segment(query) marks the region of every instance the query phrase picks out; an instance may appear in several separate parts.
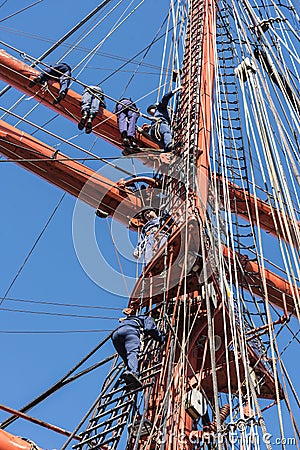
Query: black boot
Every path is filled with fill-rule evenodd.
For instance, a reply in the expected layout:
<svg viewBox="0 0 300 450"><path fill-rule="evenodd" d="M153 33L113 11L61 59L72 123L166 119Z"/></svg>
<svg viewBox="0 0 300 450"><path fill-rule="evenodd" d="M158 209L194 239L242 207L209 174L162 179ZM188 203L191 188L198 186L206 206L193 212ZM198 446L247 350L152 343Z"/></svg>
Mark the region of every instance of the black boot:
<svg viewBox="0 0 300 450"><path fill-rule="evenodd" d="M66 92L62 91L64 92L59 93L58 97L57 98L53 100L53 105L58 104L65 98L66 94Z"/></svg>
<svg viewBox="0 0 300 450"><path fill-rule="evenodd" d="M127 370L123 372L122 377L129 388L138 389L142 387L143 386L141 381L137 374Z"/></svg>
<svg viewBox="0 0 300 450"><path fill-rule="evenodd" d="M127 135L127 131L124 131L121 133L121 137L123 141L125 147L130 147L130 143L129 139Z"/></svg>
<svg viewBox="0 0 300 450"><path fill-rule="evenodd" d="M134 149L138 149L138 146L136 142L134 137L130 136L128 138L130 143L130 147Z"/></svg>
<svg viewBox="0 0 300 450"><path fill-rule="evenodd" d="M36 85L36 84L40 84L41 82L41 78L42 77L38 76L36 77L29 82L29 87L32 87Z"/></svg>
<svg viewBox="0 0 300 450"><path fill-rule="evenodd" d="M164 149L164 152L172 152L174 149L173 144L172 143L168 144Z"/></svg>
<svg viewBox="0 0 300 450"><path fill-rule="evenodd" d="M88 116L88 112L86 111L82 111L82 115L81 119L78 124L78 128L79 130L83 130L86 124L86 123Z"/></svg>
<svg viewBox="0 0 300 450"><path fill-rule="evenodd" d="M92 132L93 124L92 124L94 117L93 115L89 115L86 125L85 130L86 134L90 134Z"/></svg>

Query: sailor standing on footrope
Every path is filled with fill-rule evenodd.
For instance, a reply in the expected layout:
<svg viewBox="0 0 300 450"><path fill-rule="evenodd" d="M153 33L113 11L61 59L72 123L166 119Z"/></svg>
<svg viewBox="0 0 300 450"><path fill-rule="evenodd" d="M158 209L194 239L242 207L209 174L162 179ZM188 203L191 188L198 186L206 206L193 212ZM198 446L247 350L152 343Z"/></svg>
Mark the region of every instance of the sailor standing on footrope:
<svg viewBox="0 0 300 450"><path fill-rule="evenodd" d="M122 311L126 315L125 319L120 319L121 323L112 335L112 341L116 350L123 360L126 366L126 369L123 374L123 378L127 385L131 385L136 388L143 386L139 378L139 369L138 354L140 350L141 340L141 335L142 331L146 336L149 336L161 344L164 342L164 336L158 329L153 319L148 316L143 314L135 315L133 310L130 308L126 308Z"/></svg>

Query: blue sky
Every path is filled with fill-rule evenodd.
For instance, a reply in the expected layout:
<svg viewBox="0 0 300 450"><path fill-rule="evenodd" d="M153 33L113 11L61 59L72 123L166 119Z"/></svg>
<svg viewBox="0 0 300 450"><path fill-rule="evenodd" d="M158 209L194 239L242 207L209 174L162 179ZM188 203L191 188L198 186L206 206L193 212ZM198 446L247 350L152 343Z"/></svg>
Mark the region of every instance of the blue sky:
<svg viewBox="0 0 300 450"><path fill-rule="evenodd" d="M1 403L18 409L51 385L93 348L116 324L121 310L127 303L126 297L121 297L104 290L90 279L81 266L77 258L72 237L72 226L75 198L66 195L25 266L15 282L1 308L32 311L28 313L1 310L2 369L1 374ZM1 205L0 238L1 254L1 297L5 293L49 218L62 197L63 192L14 164L3 162L0 158ZM14 17L0 22L1 39L33 57L39 56L92 9L98 5L98 1L67 1L45 0L30 9ZM146 0L133 16L103 44L98 55L91 61L79 77L84 83L95 84L107 77L124 62L124 58L130 58L150 43L166 16L169 0L161 0L157 9L157 1ZM66 429L72 430L96 396L106 371L98 371L67 387L29 413ZM158 87L163 39L149 52L139 75L134 78L126 93L135 99L139 99ZM78 132L76 126L60 116L48 125L47 129L86 148L103 157L120 157L120 151L105 142ZM40 427L18 420L8 431L31 439L45 449L59 448L66 439ZM121 11L120 7L114 15L106 20L82 45L80 51L75 50L64 60L74 67L97 42L104 38ZM113 98L119 98L136 66L130 63L122 72L117 73L102 84L104 91ZM113 267L117 268L113 247L106 222L98 220L96 224L97 240ZM0 20L31 3L24 0L16 1L0 2ZM60 143L44 133L37 132L36 137L70 155L79 155L69 145ZM46 108L40 105L28 118L41 125L55 115ZM98 306L117 309L96 309L12 301L9 298L67 304ZM1 98L1 106L8 108L20 97L20 93L12 89ZM14 110L21 117L35 105L35 101L27 99ZM49 65L60 59L68 47L62 46L45 60ZM154 93L139 101L139 105L144 112L148 104L157 100ZM91 365L114 350L109 342L105 349L91 360ZM56 314L103 316L108 320L98 318L68 317ZM30 133L36 130L25 123L16 126ZM80 37L78 33L66 42L71 46ZM287 360L288 368L293 370L297 361ZM16 125L17 121L14 117L4 117L11 124ZM135 240L135 236L131 235L122 227L127 239ZM113 110L114 104L108 100L108 109ZM134 266L129 264L130 275L134 274ZM33 312L49 312L55 315L37 314ZM74 85L73 89L81 93L81 87ZM99 169L101 165L93 163L92 168ZM0 421L8 416L0 412ZM122 230L116 225L116 236ZM5 85L0 81L0 90ZM111 173L117 180L118 174ZM99 265L99 277L102 270ZM106 330L94 332L88 330Z"/></svg>

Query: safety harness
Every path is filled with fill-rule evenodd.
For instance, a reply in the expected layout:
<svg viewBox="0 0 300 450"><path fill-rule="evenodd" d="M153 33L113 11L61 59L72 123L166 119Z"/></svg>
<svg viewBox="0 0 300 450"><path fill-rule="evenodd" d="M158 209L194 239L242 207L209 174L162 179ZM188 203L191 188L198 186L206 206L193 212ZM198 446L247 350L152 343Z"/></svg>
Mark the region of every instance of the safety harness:
<svg viewBox="0 0 300 450"><path fill-rule="evenodd" d="M163 121L161 119L157 119L159 120L156 120L154 126L153 125L151 129L152 131L152 135L156 140L160 142L162 140L162 136L160 132L160 126Z"/></svg>

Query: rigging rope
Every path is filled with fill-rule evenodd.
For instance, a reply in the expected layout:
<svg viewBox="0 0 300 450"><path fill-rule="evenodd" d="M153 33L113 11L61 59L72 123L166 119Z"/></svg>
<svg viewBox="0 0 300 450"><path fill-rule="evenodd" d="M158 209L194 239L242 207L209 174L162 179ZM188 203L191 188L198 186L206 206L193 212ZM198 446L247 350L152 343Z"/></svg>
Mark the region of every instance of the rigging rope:
<svg viewBox="0 0 300 450"><path fill-rule="evenodd" d="M37 35L30 34L17 29L0 26L0 29L7 33L11 33L16 34L20 36L28 37L44 42L55 43L55 41L50 38ZM105 52L97 52L96 54L102 57L124 62L128 61L128 58L124 57L123 56ZM161 67L154 64L143 62L142 66L159 71ZM75 48L77 51L86 52L90 51L91 49L87 47L82 47L80 46ZM92 66L91 68L95 70L115 70L112 68L107 68ZM62 47L73 48L74 44L62 43ZM23 56L24 54L21 50L16 51ZM132 61L132 63L137 64L139 63L138 59L137 61ZM156 72L144 72L147 73L156 74ZM36 59L32 57L32 61ZM8 44L3 43L4 46Z"/></svg>
<svg viewBox="0 0 300 450"><path fill-rule="evenodd" d="M87 64L93 58L94 54L103 44L126 20L143 4L145 0L141 0L139 4L122 20L121 19L116 22L116 25L114 25L104 39L102 39L85 57L74 67L74 71L75 70L87 60L88 60ZM122 18L122 15L126 13L124 12L121 16ZM125 12L127 9L126 7ZM134 0L132 0L133 3Z"/></svg>
<svg viewBox="0 0 300 450"><path fill-rule="evenodd" d="M154 43L155 43L159 33L164 25L166 21L166 18L165 18L162 24L159 28L154 37L142 56L142 57L138 63L136 68L135 69L133 73L131 70L132 74L124 88L120 96L120 98L123 98L129 86L142 65L145 58L152 47Z"/></svg>
<svg viewBox="0 0 300 450"><path fill-rule="evenodd" d="M29 331L21 330L23 331L9 330L0 330L0 334L22 334L26 335L27 334L31 335L40 334L45 334L49 335L54 334L63 334L84 333L94 333L107 332L111 332L114 330L110 329L96 329L94 330L89 328L88 330L58 330L54 331L52 330L48 330L36 331L38 330Z"/></svg>
<svg viewBox="0 0 300 450"><path fill-rule="evenodd" d="M113 0L103 0L102 3L95 8L76 25L68 32L53 45L40 56L31 66L31 67L35 67L37 64L43 60L57 48L83 25L98 12ZM7 87L3 89L0 93L0 97L6 93L6 92L12 87L8 86Z"/></svg>
<svg viewBox="0 0 300 450"><path fill-rule="evenodd" d="M6 20L15 16L22 12L23 12L28 9L38 4L39 3L43 2L45 0L38 0L33 3L17 11L2 19L0 19L0 23L5 21Z"/></svg>
<svg viewBox="0 0 300 450"><path fill-rule="evenodd" d="M23 310L0 307L0 310L3 311L21 313L37 315L44 315L60 317L80 318L93 319L99 319L108 320L117 319L117 317L112 316L108 317L106 316L86 315L71 314L54 312L43 311Z"/></svg>
<svg viewBox="0 0 300 450"><path fill-rule="evenodd" d="M134 177L134 175L126 170L108 161L107 159L105 160L102 158L67 140L35 124L8 110L0 106L0 109L11 115L40 130L61 141L66 143L71 146L94 158L96 160L102 161L109 165L115 169L127 175L127 176ZM115 185L112 182L111 186Z"/></svg>
<svg viewBox="0 0 300 450"><path fill-rule="evenodd" d="M66 195L65 192L61 197L59 201L51 214L48 219L42 230L39 234L35 241L17 272L13 279L6 290L4 294L0 299L0 306L5 301L6 297L7 296L14 285L25 266L45 232L50 224L56 213L63 201Z"/></svg>
<svg viewBox="0 0 300 450"><path fill-rule="evenodd" d="M113 234L108 218L106 218L106 221L107 225L110 235L111 239L114 249L115 253L118 263L122 276L122 277L124 284L125 289L127 294L127 297L130 298L130 293L128 287L126 278L121 261L117 247L115 243L114 237Z"/></svg>
<svg viewBox="0 0 300 450"><path fill-rule="evenodd" d="M265 178L265 185L267 191L268 182L266 172L269 172L269 176L275 178L276 174L277 175L274 169L271 173L270 167L270 163L273 159L265 155L266 149L268 144L266 139L262 139L263 143L263 151L259 150L261 143L255 142L254 141L255 147L253 148L257 149L258 159L260 166L261 172ZM257 133L256 129L257 129L260 130L265 120L268 116L268 111L264 110L264 113L260 115L259 120L256 120L256 128L251 125L248 130L248 134L247 137L250 142L254 140ZM283 204L288 205L287 209L292 212L292 216L293 218L294 207L292 204L291 198L286 197L285 194L290 192L284 186L283 190L278 189L274 188L274 192L278 197L278 192L284 192L283 201L280 205L277 206L277 212L279 209L284 210ZM253 254L257 255L263 268L263 261L265 260L263 251L262 250L262 237L260 236L259 217L256 203L256 212L255 212L258 229L258 240L257 245L261 247L258 252L256 247L254 251L253 249ZM285 272L288 274L293 273L294 267L293 269L294 260L296 265L297 263L296 255L294 255L292 260L287 260L285 268ZM260 99L253 102L253 107L252 112L254 116L257 109L258 110L264 102L261 95ZM251 173L253 178L252 181L252 185L254 189L255 200L256 198L256 184L254 176L253 163L253 157L250 161ZM235 20L238 25L240 18L244 16L241 12L234 9L236 6L235 2L232 11L235 15ZM279 397L278 386L276 386L276 367L274 367L274 357L273 360L273 372L274 372L277 403L279 403ZM269 201L269 203L272 207L272 213L276 215L276 211L272 205L278 201L274 197L273 201ZM271 346L274 341L274 334L269 329L269 338L271 342ZM227 178L224 172L222 174L222 179L224 176L225 184L226 185L229 178L227 173ZM232 235L232 248L235 248L233 231L231 231ZM276 158L277 168L280 160L279 154L277 153ZM272 321L269 315L267 322L271 328ZM279 424L281 420L281 412L279 409L278 414ZM251 124L250 112L247 118L247 115L246 117ZM298 232L298 225L295 221L296 233ZM243 36L244 42L247 38L245 32ZM245 93L244 95L244 105L248 104L246 99L245 101ZM251 397L254 393L252 387L250 391ZM240 39L240 43L243 49L244 44ZM290 236L286 239L292 243ZM257 85L253 86L253 90L257 89ZM222 140L226 140L226 136L222 136ZM295 278L298 278L298 274L296 270ZM285 181L284 176L281 176L280 180L284 179L284 183ZM230 206L228 202L227 207L230 211ZM250 387L253 383L249 379L248 384L250 381ZM282 246L282 252L287 251L287 249L284 250ZM225 106L220 104L220 109ZM244 23L250 23L246 19ZM252 48L250 42L248 48ZM268 97L266 101L270 101L270 97ZM263 158L265 158L265 164L263 164ZM278 119L278 115L275 114L276 119ZM266 286L264 286L264 290L266 293ZM251 216L248 211L249 219ZM249 77L247 83L249 86ZM293 248L290 253L293 254ZM234 270L240 270L238 267ZM297 300L295 294L295 303ZM238 286L238 284L234 283L234 285ZM261 78L262 83L264 78ZM225 192L227 190L223 188ZM219 117L222 115L220 113ZM287 225L286 229L289 227ZM258 404L256 406L258 409ZM254 229L252 224L253 231ZM254 402L257 403L257 400ZM292 175L290 178L292 179ZM225 151L224 156L225 158ZM247 40L246 43L247 46Z"/></svg>
<svg viewBox="0 0 300 450"><path fill-rule="evenodd" d="M98 344L82 359L77 363L61 378L49 388L29 403L23 407L19 409L19 411L25 413L37 405L50 396L65 385L72 381L71 375L73 375L79 367L80 367L90 358L111 338L112 332L107 336ZM15 416L11 416L11 417L2 422L0 426L1 429L5 429L9 425L19 418Z"/></svg>
<svg viewBox="0 0 300 450"><path fill-rule="evenodd" d="M124 307L113 307L98 305L74 304L76 303L67 303L48 301L37 300L27 299L14 298L10 297L6 297L6 301L18 302L25 303L29 303L46 305L50 305L64 307L80 308L95 309L113 310L118 311L122 311Z"/></svg>
<svg viewBox="0 0 300 450"><path fill-rule="evenodd" d="M1 9L8 1L9 0L4 0L0 6Z"/></svg>

